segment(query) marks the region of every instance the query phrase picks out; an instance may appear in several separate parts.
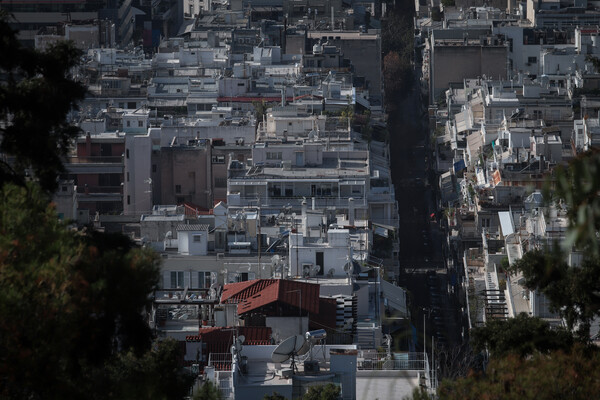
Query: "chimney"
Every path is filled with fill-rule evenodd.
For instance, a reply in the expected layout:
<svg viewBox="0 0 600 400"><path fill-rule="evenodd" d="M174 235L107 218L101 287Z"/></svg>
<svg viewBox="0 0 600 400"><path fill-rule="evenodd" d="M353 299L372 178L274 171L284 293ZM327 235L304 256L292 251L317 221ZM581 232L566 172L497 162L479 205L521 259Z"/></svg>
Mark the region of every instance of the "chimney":
<svg viewBox="0 0 600 400"><path fill-rule="evenodd" d="M355 220L354 200L353 198L349 198L348 201L348 216L349 224L350 226L354 226Z"/></svg>

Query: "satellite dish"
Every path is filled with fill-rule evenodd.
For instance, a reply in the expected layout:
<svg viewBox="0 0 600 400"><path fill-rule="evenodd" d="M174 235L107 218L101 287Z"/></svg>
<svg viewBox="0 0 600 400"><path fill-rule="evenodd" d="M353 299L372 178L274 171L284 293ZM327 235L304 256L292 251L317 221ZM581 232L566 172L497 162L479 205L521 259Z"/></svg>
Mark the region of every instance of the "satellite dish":
<svg viewBox="0 0 600 400"><path fill-rule="evenodd" d="M329 277L333 277L335 273L335 269L334 268L330 268L332 269L329 269L328 274Z"/></svg>
<svg viewBox="0 0 600 400"><path fill-rule="evenodd" d="M295 335L286 339L275 348L272 354L271 358L273 362L277 363L281 363L286 361L290 358L292 358L292 363L294 366L294 357L300 355L306 354L308 352L309 348L303 335Z"/></svg>
<svg viewBox="0 0 600 400"><path fill-rule="evenodd" d="M320 266L318 265L314 265L311 270L311 276L315 276L320 270Z"/></svg>
<svg viewBox="0 0 600 400"><path fill-rule="evenodd" d="M310 276L311 275L310 272L311 269L310 266L306 265L303 268L303 277L305 277L305 278Z"/></svg>

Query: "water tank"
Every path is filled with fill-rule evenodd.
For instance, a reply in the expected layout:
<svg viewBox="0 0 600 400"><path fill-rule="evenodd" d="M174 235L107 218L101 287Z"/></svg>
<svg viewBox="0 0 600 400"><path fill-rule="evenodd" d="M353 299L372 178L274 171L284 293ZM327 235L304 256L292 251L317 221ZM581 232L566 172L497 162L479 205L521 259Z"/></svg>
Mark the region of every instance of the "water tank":
<svg viewBox="0 0 600 400"><path fill-rule="evenodd" d="M313 46L313 54L322 54L323 50L322 44L318 43L314 45Z"/></svg>

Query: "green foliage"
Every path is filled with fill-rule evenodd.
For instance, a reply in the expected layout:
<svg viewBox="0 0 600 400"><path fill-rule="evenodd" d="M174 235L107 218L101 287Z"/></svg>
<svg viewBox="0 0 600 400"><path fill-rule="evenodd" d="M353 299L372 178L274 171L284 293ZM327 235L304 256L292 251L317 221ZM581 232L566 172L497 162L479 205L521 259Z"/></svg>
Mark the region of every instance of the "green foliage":
<svg viewBox="0 0 600 400"><path fill-rule="evenodd" d="M181 398L189 387L188 380L176 369L177 347L168 343L158 345L154 351L150 351L152 336L143 314L148 304L148 299L158 281L158 259L154 253L134 247L130 240L120 235L93 233L86 235L69 230L60 222L46 195L36 184L29 183L24 187L6 184L0 192L0 284L0 358L0 398L86 398L92 395L101 398Z"/></svg>
<svg viewBox="0 0 600 400"><path fill-rule="evenodd" d="M597 57L591 55L587 55L585 59L585 61L591 63L593 66L596 72L600 71L600 59Z"/></svg>
<svg viewBox="0 0 600 400"><path fill-rule="evenodd" d="M0 161L0 186L6 182L13 182L23 186L28 176L32 175L46 192L53 192L57 186L57 177L64 169L62 162L79 130L65 121L66 116L85 95L85 87L69 78L69 70L79 62L81 53L70 43L60 42L44 52L22 47L17 40L5 17L0 14L0 151L10 158L11 162Z"/></svg>
<svg viewBox="0 0 600 400"><path fill-rule="evenodd" d="M341 392L340 387L331 383L329 383L326 385L311 386L307 392L303 397L303 400L335 400L339 399Z"/></svg>
<svg viewBox="0 0 600 400"><path fill-rule="evenodd" d="M455 6L455 0L441 0L442 5L445 7L450 7Z"/></svg>
<svg viewBox="0 0 600 400"><path fill-rule="evenodd" d="M202 385L199 390L195 393L193 399L196 400L222 400L222 395L217 386L207 379Z"/></svg>
<svg viewBox="0 0 600 400"><path fill-rule="evenodd" d="M190 388L196 377L186 373L180 368L179 345L174 339L168 339L164 341L157 342L154 349L145 353L139 357L131 351L117 355L106 367L110 389L109 397L120 399L131 399L138 398L159 400L168 398L175 399L181 399L187 396ZM214 389L219 396L213 397L199 397L203 400L221 400L220 393L215 387Z"/></svg>
<svg viewBox="0 0 600 400"><path fill-rule="evenodd" d="M573 245L593 256L600 256L600 244L597 233L600 229L600 188L600 152L588 153L571 161L567 167L560 167L555 170L554 192L550 184L546 185L544 198L548 199L552 198L551 193L556 198L563 200L567 206L570 228L566 239L563 244L563 249L570 250Z"/></svg>
<svg viewBox="0 0 600 400"><path fill-rule="evenodd" d="M579 323L579 333L585 338L591 319L595 316L600 314L600 259L593 257L585 258L579 267L570 267L565 260L562 253L556 245L552 251L545 251L537 250L528 252L508 270L514 273L520 271L525 279L524 284L526 288L539 290L550 300L552 308L557 311L565 318L568 327L572 329Z"/></svg>
<svg viewBox="0 0 600 400"><path fill-rule="evenodd" d="M404 400L411 400L409 399L416 400L429 400L433 399L433 397L429 395L427 391L425 389L421 388L417 388L413 390L412 396L406 396L405 395Z"/></svg>
<svg viewBox="0 0 600 400"><path fill-rule="evenodd" d="M485 373L473 373L469 377L451 381L443 381L438 391L438 399L443 400L478 400L482 399L493 400L541 400L565 399L582 400L596 398L600 385L596 372L600 366L600 354L596 348L589 348L578 345L567 352L557 351L547 354L538 353L532 357L523 358L513 354L503 358L492 359Z"/></svg>
<svg viewBox="0 0 600 400"><path fill-rule="evenodd" d="M286 397L277 393L278 392L273 392L273 394L271 395L265 395L263 398L263 400L286 400Z"/></svg>
<svg viewBox="0 0 600 400"><path fill-rule="evenodd" d="M540 353L547 353L553 350L567 350L573 345L573 337L569 331L560 328L552 329L547 322L539 318L531 317L524 313L505 321L499 320L489 320L485 326L474 328L471 332L471 344L477 351L488 349L493 357L503 357L510 353L523 357Z"/></svg>

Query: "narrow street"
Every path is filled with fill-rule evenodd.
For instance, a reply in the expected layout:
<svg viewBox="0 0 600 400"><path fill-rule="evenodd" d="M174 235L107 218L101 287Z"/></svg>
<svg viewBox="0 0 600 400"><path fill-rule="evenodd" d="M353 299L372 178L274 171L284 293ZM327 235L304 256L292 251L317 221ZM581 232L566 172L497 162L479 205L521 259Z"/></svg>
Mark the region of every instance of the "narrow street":
<svg viewBox="0 0 600 400"><path fill-rule="evenodd" d="M429 349L434 336L436 349L456 347L462 343L461 313L455 296L449 288L450 281L455 279L453 274L448 272L445 257L445 235L440 225L436 193L437 183L437 176L429 171L436 168L432 161L432 151L428 133L427 107L420 98L419 85L420 66L417 64L412 86L397 106L399 111L390 116L388 123L390 128L392 161L391 166L399 206L400 222L400 269L399 284L409 290L412 323L418 331L416 347L422 349L423 325L424 319L427 341L426 345Z"/></svg>

